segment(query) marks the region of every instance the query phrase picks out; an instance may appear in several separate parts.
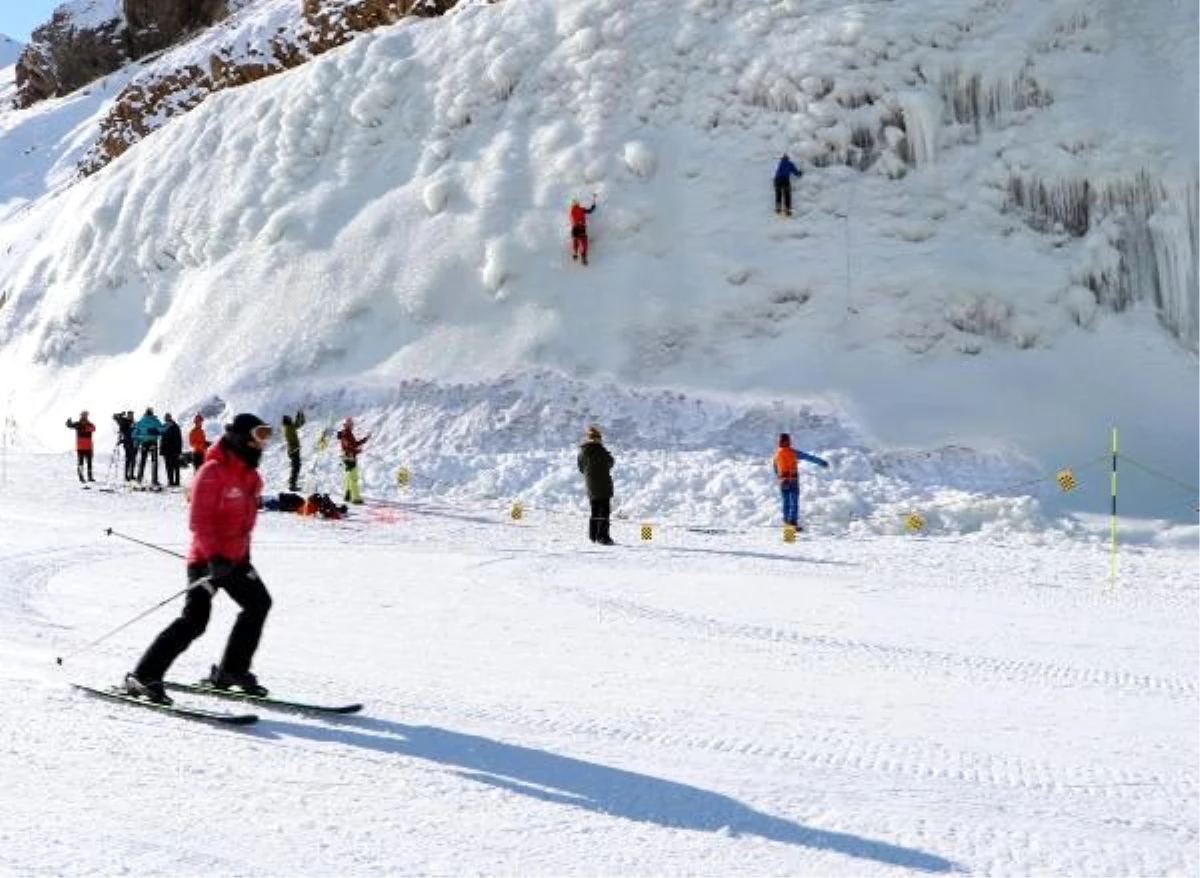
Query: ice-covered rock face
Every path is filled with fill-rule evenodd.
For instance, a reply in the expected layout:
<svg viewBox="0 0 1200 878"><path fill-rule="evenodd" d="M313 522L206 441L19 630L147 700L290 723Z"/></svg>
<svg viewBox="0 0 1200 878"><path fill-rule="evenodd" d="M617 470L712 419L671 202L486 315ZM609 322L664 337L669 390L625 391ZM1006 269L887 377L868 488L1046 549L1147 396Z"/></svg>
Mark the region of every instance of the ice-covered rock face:
<svg viewBox="0 0 1200 878"><path fill-rule="evenodd" d="M228 12L226 0L123 0L123 10L128 26L131 54L137 58L170 46L185 33L199 27L207 27L225 17Z"/></svg>
<svg viewBox="0 0 1200 878"><path fill-rule="evenodd" d="M138 76L121 92L101 126L101 136L79 165L83 174L93 174L168 120L194 108L211 93L247 84L295 67L370 30L394 22L405 16L434 17L453 7L458 0L306 0L302 2L269 0L257 3L233 0L233 7L254 6L257 17L247 15L241 30L212 28L178 50L161 56L159 62ZM197 14L216 14L217 0L198 0ZM136 4L157 9L157 0L124 0L134 22L132 7Z"/></svg>
<svg viewBox="0 0 1200 878"><path fill-rule="evenodd" d="M17 68L18 104L27 106L53 96L66 94L135 60L174 44L184 35L217 22L229 13L227 0L74 0L58 7L48 22L35 30L30 45L22 52Z"/></svg>
<svg viewBox="0 0 1200 878"><path fill-rule="evenodd" d="M129 60L126 44L126 25L118 0L78 0L58 7L48 22L34 30L31 41L21 54L16 67L17 104L26 107L47 98L68 93L93 80L119 68Z"/></svg>

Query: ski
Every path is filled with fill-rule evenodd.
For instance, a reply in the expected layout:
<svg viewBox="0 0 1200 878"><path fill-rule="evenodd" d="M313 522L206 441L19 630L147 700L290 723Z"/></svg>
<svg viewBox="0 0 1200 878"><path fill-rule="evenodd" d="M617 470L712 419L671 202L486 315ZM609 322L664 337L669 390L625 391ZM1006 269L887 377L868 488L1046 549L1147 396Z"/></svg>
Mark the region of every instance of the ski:
<svg viewBox="0 0 1200 878"><path fill-rule="evenodd" d="M194 684L168 681L163 684L168 690L215 697L276 709L310 713L336 714L343 715L357 713L363 709L363 705L359 703L340 705L317 704L269 696L258 696L234 689L222 689L202 683Z"/></svg>
<svg viewBox="0 0 1200 878"><path fill-rule="evenodd" d="M73 688L91 696L107 700L146 708L177 717L198 721L222 725L244 726L256 723L259 718L253 714L235 714L176 704L162 704L134 696L117 687L112 687L105 689L93 687L77 683L72 683Z"/></svg>

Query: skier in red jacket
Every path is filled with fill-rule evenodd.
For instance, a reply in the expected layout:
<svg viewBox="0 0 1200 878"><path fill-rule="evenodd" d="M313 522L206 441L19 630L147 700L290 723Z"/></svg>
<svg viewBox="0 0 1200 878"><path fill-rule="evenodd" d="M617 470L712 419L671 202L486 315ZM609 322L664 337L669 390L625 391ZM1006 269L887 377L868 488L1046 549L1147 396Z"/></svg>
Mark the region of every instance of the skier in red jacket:
<svg viewBox="0 0 1200 878"><path fill-rule="evenodd" d="M89 419L87 410L81 412L79 421L68 419L66 423L67 428L74 430L76 434L77 468L77 475L81 482L93 482L93 434L95 430L95 426ZM83 474L86 466L86 480Z"/></svg>
<svg viewBox="0 0 1200 878"><path fill-rule="evenodd" d="M572 259L582 261L583 266L588 264L588 248L587 215L591 214L597 208L594 195L591 207L583 208L578 199L572 199L569 211L569 216L572 244Z"/></svg>
<svg viewBox="0 0 1200 878"><path fill-rule="evenodd" d="M157 636L125 681L128 693L160 703L170 703L162 682L172 663L205 631L211 612L212 597L221 588L242 608L230 633L221 663L213 667L207 684L224 689L235 687L249 694L264 696L268 691L249 670L272 600L251 562L251 536L256 520L263 483L257 469L265 446L273 429L254 414L238 414L226 427L223 437L207 451L205 461L192 481L190 517L191 543L187 558L187 578L190 585L181 615Z"/></svg>

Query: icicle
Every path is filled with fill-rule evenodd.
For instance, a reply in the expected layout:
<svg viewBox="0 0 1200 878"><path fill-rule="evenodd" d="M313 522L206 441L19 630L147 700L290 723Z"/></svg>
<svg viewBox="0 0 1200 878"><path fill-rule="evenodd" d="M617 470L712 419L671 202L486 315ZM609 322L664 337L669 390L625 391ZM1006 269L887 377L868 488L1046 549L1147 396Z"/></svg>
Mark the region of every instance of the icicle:
<svg viewBox="0 0 1200 878"><path fill-rule="evenodd" d="M1118 312L1138 301L1153 301L1165 328L1191 349L1197 349L1200 320L1197 291L1198 175L1170 187L1144 170L1124 178L1104 180L1012 176L1009 185L1010 202L1024 211L1029 225L1040 231L1062 231L1085 239L1086 260L1077 279L1094 291L1100 304Z"/></svg>
<svg viewBox="0 0 1200 878"><path fill-rule="evenodd" d="M905 158L918 167L932 164L936 156L937 131L940 124L940 107L923 92L907 92L897 96L906 130L907 154Z"/></svg>
<svg viewBox="0 0 1200 878"><path fill-rule="evenodd" d="M1148 225L1154 253L1158 283L1156 300L1165 326L1196 350L1200 331L1200 318L1197 291L1198 274L1197 270L1198 196L1200 180L1194 177L1169 192L1164 204L1149 218Z"/></svg>

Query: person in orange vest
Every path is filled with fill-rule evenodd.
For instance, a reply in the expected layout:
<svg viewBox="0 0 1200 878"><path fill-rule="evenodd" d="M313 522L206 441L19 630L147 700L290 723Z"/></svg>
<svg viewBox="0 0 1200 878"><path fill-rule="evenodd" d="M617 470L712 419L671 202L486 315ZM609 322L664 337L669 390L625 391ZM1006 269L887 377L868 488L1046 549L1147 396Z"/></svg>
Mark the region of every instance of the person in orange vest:
<svg viewBox="0 0 1200 878"><path fill-rule="evenodd" d="M827 469L830 463L816 455L793 449L791 445L791 436L787 433L780 433L777 447L773 460L773 469L779 484L784 524L800 529L798 522L798 503L799 497L798 474L798 464L801 459Z"/></svg>
<svg viewBox="0 0 1200 878"><path fill-rule="evenodd" d="M96 426L89 420L88 411L82 411L78 421L67 419L66 424L67 428L74 430L76 434L77 472L78 477L81 482L93 482L93 435ZM85 464L87 475L85 480L84 472Z"/></svg>
<svg viewBox="0 0 1200 878"><path fill-rule="evenodd" d="M194 472L198 470L203 463L209 445L203 425L204 419L202 415L196 414L193 419L193 425L188 434L189 445L191 452L191 461Z"/></svg>
<svg viewBox="0 0 1200 878"><path fill-rule="evenodd" d="M583 208L578 199L572 199L569 211L570 230L572 242L572 259L581 261L583 265L588 265L588 248L587 215L592 213L596 208L595 195L592 204L589 208Z"/></svg>

